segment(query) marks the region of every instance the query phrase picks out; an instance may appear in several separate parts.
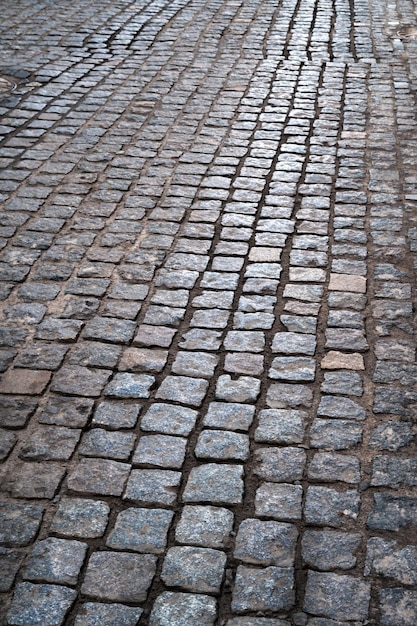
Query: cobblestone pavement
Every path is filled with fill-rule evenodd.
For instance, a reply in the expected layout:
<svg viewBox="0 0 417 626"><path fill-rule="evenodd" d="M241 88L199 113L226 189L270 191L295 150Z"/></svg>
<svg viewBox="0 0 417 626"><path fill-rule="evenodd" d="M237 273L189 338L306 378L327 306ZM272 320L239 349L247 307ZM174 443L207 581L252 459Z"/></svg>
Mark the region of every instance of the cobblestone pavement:
<svg viewBox="0 0 417 626"><path fill-rule="evenodd" d="M417 625L417 460L415 447L417 392L414 325L415 271L417 264L417 11L413 0L0 0L1 21L0 270L2 307L0 364L1 488L0 519L1 623L18 626L268 626Z"/></svg>

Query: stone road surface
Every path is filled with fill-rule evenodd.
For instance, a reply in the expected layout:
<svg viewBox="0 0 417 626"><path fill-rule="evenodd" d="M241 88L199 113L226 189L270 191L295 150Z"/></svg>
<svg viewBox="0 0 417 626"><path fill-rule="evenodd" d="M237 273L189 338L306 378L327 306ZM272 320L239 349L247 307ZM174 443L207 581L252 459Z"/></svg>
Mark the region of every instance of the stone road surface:
<svg viewBox="0 0 417 626"><path fill-rule="evenodd" d="M335 626L350 625L415 626L417 622L417 465L416 448L417 374L414 315L417 256L417 8L410 0L0 0L1 79L0 176L1 393L0 620L9 626Z"/></svg>

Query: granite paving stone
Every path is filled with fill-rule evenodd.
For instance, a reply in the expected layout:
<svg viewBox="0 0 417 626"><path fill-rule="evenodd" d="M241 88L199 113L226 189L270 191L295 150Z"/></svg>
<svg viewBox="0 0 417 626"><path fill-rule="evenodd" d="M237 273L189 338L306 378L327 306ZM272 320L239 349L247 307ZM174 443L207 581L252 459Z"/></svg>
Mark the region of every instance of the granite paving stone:
<svg viewBox="0 0 417 626"><path fill-rule="evenodd" d="M130 465L116 461L97 458L86 458L80 460L78 465L68 476L67 483L69 489L77 492L106 495L121 495L130 472ZM102 477L104 473L107 479L103 482Z"/></svg>
<svg viewBox="0 0 417 626"><path fill-rule="evenodd" d="M388 450L395 451L409 444L414 439L414 433L410 423L404 422L387 421L373 429L370 435L370 439L369 443L370 447L380 450Z"/></svg>
<svg viewBox="0 0 417 626"><path fill-rule="evenodd" d="M67 614L76 599L76 591L68 587L62 585L40 584L35 584L27 582L22 582L17 585L14 597L6 618L6 623L15 626L22 626L29 623L34 625L51 624L51 626L58 626L64 623Z"/></svg>
<svg viewBox="0 0 417 626"><path fill-rule="evenodd" d="M82 456L93 457L100 457L118 460L128 460L135 443L136 436L130 433L116 432L110 432L104 429L97 428L93 428L88 432L84 434L77 452Z"/></svg>
<svg viewBox="0 0 417 626"><path fill-rule="evenodd" d="M353 533L342 533L337 531L325 530L318 531L314 530L306 530L302 542L302 555L305 562L310 566L322 571L326 571L338 569L347 570L351 569L356 565L357 559L356 554L361 544L361 535Z"/></svg>
<svg viewBox="0 0 417 626"><path fill-rule="evenodd" d="M87 552L87 544L77 541L50 537L37 543L27 559L22 575L25 580L72 585L76 585L81 568Z"/></svg>
<svg viewBox="0 0 417 626"><path fill-rule="evenodd" d="M255 410L254 406L247 404L235 402L211 402L209 406L203 422L205 426L213 428L236 431L248 431L254 418Z"/></svg>
<svg viewBox="0 0 417 626"><path fill-rule="evenodd" d="M12 547L25 546L33 541L40 527L45 508L42 506L34 504L23 504L2 502L0 505L0 542L7 547Z"/></svg>
<svg viewBox="0 0 417 626"><path fill-rule="evenodd" d="M226 562L226 556L224 552L210 548L204 548L188 546L174 547L169 549L164 560L162 570L161 577L164 583L169 587L180 587L189 591L197 593L218 593L220 589Z"/></svg>
<svg viewBox="0 0 417 626"><path fill-rule="evenodd" d="M416 546L408 545L401 549L394 541L387 541L378 537L371 537L367 543L367 549L365 567L365 574L369 576L373 573L383 577L393 579L397 583L405 585L414 585L416 581L415 565L416 553Z"/></svg>
<svg viewBox="0 0 417 626"><path fill-rule="evenodd" d="M163 381L156 394L156 398L159 399L174 401L199 407L202 403L208 388L208 383L206 380L199 378L193 378L189 376L167 376Z"/></svg>
<svg viewBox="0 0 417 626"><path fill-rule="evenodd" d="M125 552L102 551L93 553L89 559L82 588L82 594L116 602L129 602L136 603L144 601L149 587L155 574L157 556L149 554L136 554Z"/></svg>
<svg viewBox="0 0 417 626"><path fill-rule="evenodd" d="M193 352L179 351L172 367L172 372L184 376L210 378L213 376L218 360L217 356L201 352Z"/></svg>
<svg viewBox="0 0 417 626"><path fill-rule="evenodd" d="M183 464L185 456L187 441L185 438L166 435L145 435L140 438L132 459L132 463L136 465L151 465L166 468L180 469Z"/></svg>
<svg viewBox="0 0 417 626"><path fill-rule="evenodd" d="M414 286L417 267L417 153L415 12L411 1L283 0L174 0L38 2L0 0L2 55L0 74L0 296L2 306L0 333L0 519L0 623L21 625L280 626L395 626L417 624L415 451L417 390Z"/></svg>
<svg viewBox="0 0 417 626"><path fill-rule="evenodd" d="M19 369L10 369L2 375L0 383L0 393L6 395L10 394L29 395L41 395L48 385L51 377L51 373L45 370L33 370Z"/></svg>
<svg viewBox="0 0 417 626"><path fill-rule="evenodd" d="M263 447L255 450L254 460L255 464L254 473L265 480L273 482L292 482L302 479L306 462L306 451L300 448L290 447Z"/></svg>
<svg viewBox="0 0 417 626"><path fill-rule="evenodd" d="M259 395L260 389L260 380L253 377L245 376L241 376L234 380L228 374L224 374L219 376L216 388L216 400L221 400L236 403L246 403L255 402Z"/></svg>
<svg viewBox="0 0 417 626"><path fill-rule="evenodd" d="M174 623L180 626L187 626L192 623L198 624L202 626L214 626L216 615L216 601L213 597L202 594L193 594L167 591L159 595L156 600L150 616L149 626L169 626Z"/></svg>
<svg viewBox="0 0 417 626"><path fill-rule="evenodd" d="M233 513L226 508L209 506L197 506L186 505L183 509L181 516L176 528L175 535L176 541L183 544L187 544L205 546L213 548L223 548L228 545L232 532L234 517Z"/></svg>
<svg viewBox="0 0 417 626"><path fill-rule="evenodd" d="M155 381L155 377L145 374L117 373L107 385L104 391L105 395L118 398L147 398L150 394L150 389L153 385Z"/></svg>
<svg viewBox="0 0 417 626"><path fill-rule="evenodd" d="M92 425L101 426L114 430L126 428L132 428L136 425L141 407L141 405L135 404L129 404L118 401L104 401L97 406L92 419Z"/></svg>
<svg viewBox="0 0 417 626"><path fill-rule="evenodd" d="M225 430L207 430L202 431L196 443L195 452L196 457L200 459L233 460L238 460L245 461L249 456L249 439L247 435Z"/></svg>
<svg viewBox="0 0 417 626"><path fill-rule="evenodd" d="M132 470L130 477L125 490L124 498L134 502L155 504L158 505L170 505L174 503L177 496L177 492L181 478L181 473L176 471L168 470L155 470L141 469L139 470Z"/></svg>
<svg viewBox="0 0 417 626"><path fill-rule="evenodd" d="M213 463L201 465L192 469L184 491L183 498L185 502L210 502L214 504L236 504L241 503L243 495L243 468L239 465L228 465Z"/></svg>
<svg viewBox="0 0 417 626"><path fill-rule="evenodd" d="M132 607L115 603L111 604L103 603L86 602L81 606L79 614L76 618L75 623L76 626L93 626L100 624L103 626L111 626L116 623L122 626L135 626L142 615L142 609L138 607Z"/></svg>
<svg viewBox="0 0 417 626"><path fill-rule="evenodd" d="M267 405L272 408L298 408L296 407L311 408L313 395L311 389L305 385L284 383L274 383L276 384L271 384L268 390L266 400Z"/></svg>
<svg viewBox="0 0 417 626"><path fill-rule="evenodd" d="M86 367L77 365L64 365L53 377L51 385L51 390L55 392L72 395L76 395L90 397L99 397L111 374L111 370L101 369L96 369L92 370Z"/></svg>
<svg viewBox="0 0 417 626"><path fill-rule="evenodd" d="M129 508L119 513L114 528L110 533L106 543L107 547L123 550L131 550L137 552L160 554L164 551L167 541L167 535L169 527L174 514L170 511L162 509L151 509Z"/></svg>
<svg viewBox="0 0 417 626"><path fill-rule="evenodd" d="M255 511L257 516L283 520L294 520L301 519L303 490L301 486L292 484L265 482L260 485L256 492L255 501Z"/></svg>
<svg viewBox="0 0 417 626"><path fill-rule="evenodd" d="M356 456L335 453L331 452L317 452L312 459L309 465L308 472L309 478L315 481L324 482L334 481L345 482L351 484L359 483L360 479L360 465L359 460Z"/></svg>
<svg viewBox="0 0 417 626"><path fill-rule="evenodd" d="M293 563L298 532L295 526L291 524L272 521L263 521L255 519L246 519L240 524L238 533L236 539L234 554L235 558L248 563L260 565L279 565L283 567L290 567Z"/></svg>
<svg viewBox="0 0 417 626"><path fill-rule="evenodd" d="M307 523L317 525L337 527L341 527L347 521L351 519L356 520L359 514L360 494L354 490L349 490L341 492L331 488L313 485L308 488L307 493L304 512Z"/></svg>
<svg viewBox="0 0 417 626"><path fill-rule="evenodd" d="M304 606L305 610L310 613L317 615L322 615L332 619L351 620L365 620L368 613L370 598L370 587L369 583L348 575L341 575L324 572L309 571L308 576Z"/></svg>
<svg viewBox="0 0 417 626"><path fill-rule="evenodd" d="M33 465L30 463L16 464L15 471L7 473L3 476L3 480L1 486L1 491L10 493L13 498L42 499L52 499L56 494L65 472L61 465L46 462Z"/></svg>
<svg viewBox="0 0 417 626"><path fill-rule="evenodd" d="M22 446L19 451L19 458L29 461L42 461L47 460L64 461L69 459L72 455L81 435L81 429L51 426L41 426L32 432L30 440L28 444Z"/></svg>
<svg viewBox="0 0 417 626"><path fill-rule="evenodd" d="M103 536L107 526L110 510L109 505L103 501L80 498L72 498L64 497L60 502L51 524L51 531L59 535L78 538L95 538Z"/></svg>
<svg viewBox="0 0 417 626"><path fill-rule="evenodd" d="M198 414L196 410L184 406L159 403L155 402L143 416L141 420L141 429L145 431L153 431L167 434L188 436L192 430L195 424Z"/></svg>
<svg viewBox="0 0 417 626"><path fill-rule="evenodd" d="M336 450L348 449L357 445L362 441L363 431L363 425L343 419L315 419L310 430L310 445L315 448L328 448Z"/></svg>
<svg viewBox="0 0 417 626"><path fill-rule="evenodd" d="M402 588L394 587L395 588L382 589L379 595L380 599L381 621L382 626L394 626L395 623L400 623L406 626L411 626L415 617L417 608L416 599L414 591Z"/></svg>
<svg viewBox="0 0 417 626"><path fill-rule="evenodd" d="M258 569L245 566L238 566L232 601L232 610L238 613L242 613L248 611L259 611L263 612L270 611L276 612L281 611L287 611L292 608L295 600L294 591L294 574L292 568L278 567L269 567Z"/></svg>

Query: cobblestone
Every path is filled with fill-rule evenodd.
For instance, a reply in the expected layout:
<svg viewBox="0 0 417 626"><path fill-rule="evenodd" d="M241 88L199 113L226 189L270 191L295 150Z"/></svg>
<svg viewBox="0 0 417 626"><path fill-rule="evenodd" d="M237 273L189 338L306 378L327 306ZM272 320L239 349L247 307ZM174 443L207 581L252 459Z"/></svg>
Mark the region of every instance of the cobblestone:
<svg viewBox="0 0 417 626"><path fill-rule="evenodd" d="M416 88L415 12L410 1L250 0L152 0L42 2L0 2L2 54L0 76L0 298L3 302L0 332L0 569L0 623L22 625L278 626L409 625L417 623L415 455L417 378L413 289L417 267Z"/></svg>

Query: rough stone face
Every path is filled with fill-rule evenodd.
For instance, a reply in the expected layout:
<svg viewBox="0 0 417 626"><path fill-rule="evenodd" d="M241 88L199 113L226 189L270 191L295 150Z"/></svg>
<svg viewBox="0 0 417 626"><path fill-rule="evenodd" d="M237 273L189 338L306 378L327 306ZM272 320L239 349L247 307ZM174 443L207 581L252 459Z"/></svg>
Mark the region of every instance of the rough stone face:
<svg viewBox="0 0 417 626"><path fill-rule="evenodd" d="M237 504L242 501L243 491L243 467L239 465L225 465L210 463L192 469L184 491L183 498L185 502L210 502L218 504Z"/></svg>
<svg viewBox="0 0 417 626"><path fill-rule="evenodd" d="M194 594L167 592L163 592L155 601L150 617L149 626L172 626L173 623L177 626L188 626L193 623L202 626L214 626L216 615L216 600L212 597L201 594Z"/></svg>
<svg viewBox="0 0 417 626"><path fill-rule="evenodd" d="M269 387L266 400L268 406L272 408L297 408L301 407L310 408L312 404L312 390L305 385L282 383L274 383Z"/></svg>
<svg viewBox="0 0 417 626"><path fill-rule="evenodd" d="M96 552L90 557L81 591L85 595L116 602L143 602L146 598L147 592L155 573L157 557L149 554L136 554L120 552Z"/></svg>
<svg viewBox="0 0 417 626"><path fill-rule="evenodd" d="M256 378L245 376L241 376L236 380L232 380L231 376L227 375L220 375L216 387L216 399L228 402L243 403L252 403L256 401L260 392L260 381Z"/></svg>
<svg viewBox="0 0 417 626"><path fill-rule="evenodd" d="M134 454L133 459L134 464L144 465L148 464L166 468L181 468L185 456L187 440L183 438L164 435L146 435L141 437Z"/></svg>
<svg viewBox="0 0 417 626"><path fill-rule="evenodd" d="M9 370L2 375L0 386L0 394L39 395L44 391L48 384L52 374L48 371L42 370L12 369L14 370Z"/></svg>
<svg viewBox="0 0 417 626"><path fill-rule="evenodd" d="M112 430L116 430L119 428L132 428L136 425L141 407L141 404L130 404L119 401L104 401L99 404L93 416L92 424L96 426L102 426Z"/></svg>
<svg viewBox="0 0 417 626"><path fill-rule="evenodd" d="M107 524L110 511L109 505L105 502L80 498L63 498L60 503L51 525L51 531L64 536L80 538L95 538L100 537L104 534Z"/></svg>
<svg viewBox="0 0 417 626"><path fill-rule="evenodd" d="M259 411L258 421L258 425L255 432L255 441L262 443L293 444L302 442L304 437L305 421L307 418L307 413L295 410L275 409L267 409Z"/></svg>
<svg viewBox="0 0 417 626"><path fill-rule="evenodd" d="M67 614L76 599L76 591L67 587L61 585L35 584L24 582L17 585L15 593L6 619L8 624L15 626L23 626L23 624L29 624L32 626L43 626L46 624L51 624L51 626L59 626L64 623Z"/></svg>
<svg viewBox="0 0 417 626"><path fill-rule="evenodd" d="M236 540L234 556L238 559L248 563L260 565L278 565L282 567L291 567L294 561L296 543L298 535L298 531L294 525L272 521L263 521L255 519L246 519L240 525Z"/></svg>
<svg viewBox="0 0 417 626"><path fill-rule="evenodd" d="M105 395L120 398L148 398L150 394L150 389L155 381L154 377L144 374L119 373L114 376L114 377L107 386L105 390Z"/></svg>
<svg viewBox="0 0 417 626"><path fill-rule="evenodd" d="M410 497L393 495L386 493L374 493L374 506L368 518L367 523L368 527L372 529L389 530L397 531L401 528L409 525L416 526L415 510L417 505L417 499Z"/></svg>
<svg viewBox="0 0 417 626"><path fill-rule="evenodd" d="M340 274L333 273L330 275L329 290L336 291L362 293L366 293L366 279L362 276L358 275Z"/></svg>
<svg viewBox="0 0 417 626"><path fill-rule="evenodd" d="M369 443L370 447L382 450L386 450L395 451L409 444L412 440L414 436L411 425L408 423L389 421L376 427L371 433L370 439Z"/></svg>
<svg viewBox="0 0 417 626"><path fill-rule="evenodd" d="M203 548L197 547L185 546L183 547L174 547L169 549L164 560L161 577L164 582L167 586L180 587L196 593L200 592L205 593L219 593L226 562L226 556L223 552L209 548Z"/></svg>
<svg viewBox="0 0 417 626"><path fill-rule="evenodd" d="M5 548L0 548L0 567L2 574L0 581L0 592L8 592L11 588L14 582L17 573L23 561L25 555L23 551L21 551Z"/></svg>
<svg viewBox="0 0 417 626"><path fill-rule="evenodd" d="M310 479L317 481L327 482L340 481L348 483L359 483L360 479L360 468L359 459L354 456L334 453L320 452L315 454L309 466L308 473Z"/></svg>
<svg viewBox="0 0 417 626"><path fill-rule="evenodd" d="M363 388L361 376L354 372L326 372L324 376L324 381L321 387L322 391L326 393L336 394L351 395L360 397L363 393Z"/></svg>
<svg viewBox="0 0 417 626"><path fill-rule="evenodd" d="M347 398L336 396L322 396L320 402L317 412L317 416L335 418L348 419L365 420L366 415L365 409L349 398Z"/></svg>
<svg viewBox="0 0 417 626"><path fill-rule="evenodd" d="M344 449L348 449L355 446L362 441L363 426L352 421L345 420L319 419L315 419L310 430L310 443L312 447L339 450Z"/></svg>
<svg viewBox="0 0 417 626"><path fill-rule="evenodd" d="M53 424L59 426L65 426L69 428L79 428L84 427L93 408L93 400L86 398L50 395L46 404L39 416L39 422L43 424Z"/></svg>
<svg viewBox="0 0 417 626"><path fill-rule="evenodd" d="M414 591L401 588L392 588L388 589L381 589L380 595L381 626L395 626L400 623L403 626L414 626L415 622L415 617L417 613L417 599Z"/></svg>
<svg viewBox="0 0 417 626"><path fill-rule="evenodd" d="M0 461L4 461L8 456L14 447L17 441L17 436L13 432L2 429L0 429Z"/></svg>
<svg viewBox="0 0 417 626"><path fill-rule="evenodd" d="M238 613L249 611L272 611L276 612L290 610L294 603L295 598L294 587L294 573L292 568L272 567L257 569L244 566L238 566L232 600L232 610Z"/></svg>
<svg viewBox="0 0 417 626"><path fill-rule="evenodd" d="M135 626L143 612L141 608L128 606L120 604L110 604L87 602L81 606L79 613L74 622L75 626L114 626L116 623L119 626Z"/></svg>
<svg viewBox="0 0 417 626"><path fill-rule="evenodd" d="M132 470L125 492L124 498L135 502L151 503L157 505L172 505L176 498L176 494L181 478L181 473L169 470L144 470Z"/></svg>
<svg viewBox="0 0 417 626"><path fill-rule="evenodd" d="M352 490L340 492L327 487L315 486L308 486L305 507L305 517L307 522L311 524L326 526L338 527L342 526L344 522L350 519L357 519L359 511L360 496L358 492Z"/></svg>
<svg viewBox="0 0 417 626"><path fill-rule="evenodd" d="M308 575L304 607L305 611L314 615L322 615L329 618L339 620L366 620L368 615L368 611L370 599L370 584L352 576L321 572L309 571Z"/></svg>
<svg viewBox="0 0 417 626"><path fill-rule="evenodd" d="M347 570L353 568L356 564L357 560L355 554L361 543L361 534L343 533L335 531L322 530L322 531L307 530L304 534L302 542L302 555L305 562L310 566L320 570L327 570L342 569Z"/></svg>
<svg viewBox="0 0 417 626"><path fill-rule="evenodd" d="M213 374L219 358L213 355L201 352L184 352L186 351L178 353L175 361L172 367L172 371L177 374L185 376L211 378Z"/></svg>
<svg viewBox="0 0 417 626"><path fill-rule="evenodd" d="M75 469L69 475L67 480L68 488L75 491L86 493L94 493L104 495L108 495L121 496L130 471L130 465L106 459L87 459L81 459ZM107 479L103 482L103 476Z"/></svg>
<svg viewBox="0 0 417 626"><path fill-rule="evenodd" d="M130 550L147 553L153 553L157 554L162 552L166 545L168 530L173 517L173 512L162 509L137 509L131 508L123 511L118 515L115 526L109 536L107 543L107 547L123 550Z"/></svg>
<svg viewBox="0 0 417 626"><path fill-rule="evenodd" d="M175 536L178 543L189 544L205 546L215 548L223 548L228 544L232 530L234 518L233 513L227 509L219 507L205 506L200 506L185 506L180 519L177 525Z"/></svg>
<svg viewBox="0 0 417 626"><path fill-rule="evenodd" d="M28 545L35 537L39 529L45 508L41 506L29 504L18 504L4 502L0 504L0 544L10 547Z"/></svg>
<svg viewBox="0 0 417 626"><path fill-rule="evenodd" d="M265 480L273 482L290 482L302 479L306 460L306 455L305 450L293 447L277 448L268 447L259 449L255 451L255 464L254 473Z"/></svg>
<svg viewBox="0 0 417 626"><path fill-rule="evenodd" d="M85 367L75 365L71 366L64 366L54 375L51 386L51 390L59 393L90 397L99 397L112 372L109 370L91 370Z"/></svg>
<svg viewBox="0 0 417 626"><path fill-rule="evenodd" d="M35 466L30 463L20 464L15 463L13 471L10 470L3 481L2 489L11 493L12 497L34 499L41 498L52 499L55 495L57 491L65 472L61 466L50 463L37 463ZM36 472L33 471L36 467Z"/></svg>
<svg viewBox="0 0 417 626"><path fill-rule="evenodd" d="M255 412L255 407L250 405L232 402L211 402L203 422L206 427L211 427L234 431L239 430L247 431L253 420Z"/></svg>
<svg viewBox="0 0 417 626"><path fill-rule="evenodd" d="M269 378L280 380L290 381L313 382L315 378L316 365L314 359L306 357L276 357L273 361L270 369L268 373Z"/></svg>
<svg viewBox="0 0 417 626"><path fill-rule="evenodd" d="M77 541L67 540L50 537L37 543L28 558L23 574L24 579L34 581L45 581L49 583L76 585L81 568L87 552L87 544Z"/></svg>
<svg viewBox="0 0 417 626"><path fill-rule="evenodd" d="M417 581L417 573L416 569L417 561L417 547L408 545L401 549L398 546L395 541L387 541L378 537L373 537L368 540L365 568L365 575L376 575L395 580L398 583L405 585L415 585Z"/></svg>
<svg viewBox="0 0 417 626"><path fill-rule="evenodd" d="M203 430L198 439L195 450L195 454L197 458L215 459L222 460L232 459L245 461L249 456L249 438L245 435L230 431Z"/></svg>
<svg viewBox="0 0 417 626"><path fill-rule="evenodd" d="M256 492L255 503L255 511L257 516L264 517L269 517L275 519L287 519L292 520L301 519L302 498L303 490L301 486L297 485L273 483L262 483Z"/></svg>
<svg viewBox="0 0 417 626"><path fill-rule="evenodd" d="M194 378L183 376L167 376L162 383L157 391L156 398L166 400L173 401L188 405L197 406L197 407L201 405L208 389L208 383L205 379Z"/></svg>
<svg viewBox="0 0 417 626"><path fill-rule="evenodd" d="M279 619L269 619L266 617L234 617L233 619L229 619L226 626L290 626L289 622Z"/></svg>
<svg viewBox="0 0 417 626"><path fill-rule="evenodd" d="M333 370L341 369L354 370L364 370L365 368L362 354L356 353L348 354L335 351L329 351L321 362L321 368Z"/></svg>
<svg viewBox="0 0 417 626"><path fill-rule="evenodd" d="M80 437L81 430L77 429L53 426L41 426L31 433L30 442L20 449L19 456L22 459L32 461L42 461L47 460L64 461L69 459L72 455Z"/></svg>
<svg viewBox="0 0 417 626"><path fill-rule="evenodd" d="M310 335L303 333L286 332L284 333L277 333L274 338L272 346L272 352L279 352L285 354L300 354L312 356L314 355L316 347L316 339L314 335Z"/></svg>
<svg viewBox="0 0 417 626"><path fill-rule="evenodd" d="M83 436L81 444L78 449L79 454L83 456L110 458L117 460L127 460L129 457L134 445L136 437L135 434L119 432L110 432L104 429L97 428L93 428Z"/></svg>
<svg viewBox="0 0 417 626"><path fill-rule="evenodd" d="M371 486L384 486L393 488L397 488L401 486L406 486L411 487L417 485L417 460L412 458L394 458L390 456L380 455L373 460L373 469L371 481Z"/></svg>
<svg viewBox="0 0 417 626"><path fill-rule="evenodd" d="M198 413L193 409L181 406L159 403L154 403L143 416L141 423L142 430L147 431L154 431L166 434L179 435L187 436L193 428L197 418Z"/></svg>
<svg viewBox="0 0 417 626"><path fill-rule="evenodd" d="M29 418L35 411L37 407L37 403L28 399L16 399L0 398L0 427L9 428L21 428L25 426Z"/></svg>

